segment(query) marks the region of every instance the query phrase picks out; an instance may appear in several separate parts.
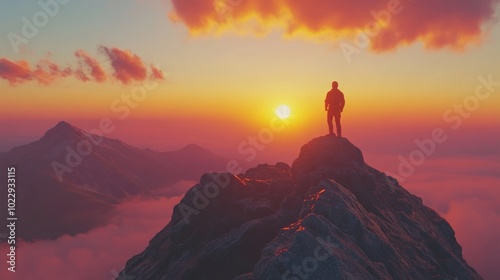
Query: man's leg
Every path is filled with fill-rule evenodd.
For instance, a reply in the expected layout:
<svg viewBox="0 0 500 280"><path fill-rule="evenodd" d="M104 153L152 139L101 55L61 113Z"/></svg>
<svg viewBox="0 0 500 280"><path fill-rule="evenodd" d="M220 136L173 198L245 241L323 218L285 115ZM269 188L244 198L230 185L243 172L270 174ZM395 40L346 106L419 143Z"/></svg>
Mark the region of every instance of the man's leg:
<svg viewBox="0 0 500 280"><path fill-rule="evenodd" d="M332 111L333 110L328 110L327 117L327 121L329 129L329 133L330 135L333 134L333 115L334 115Z"/></svg>
<svg viewBox="0 0 500 280"><path fill-rule="evenodd" d="M337 133L338 137L341 137L342 133L341 120L341 113L337 113L336 115L335 113L335 120L337 129Z"/></svg>

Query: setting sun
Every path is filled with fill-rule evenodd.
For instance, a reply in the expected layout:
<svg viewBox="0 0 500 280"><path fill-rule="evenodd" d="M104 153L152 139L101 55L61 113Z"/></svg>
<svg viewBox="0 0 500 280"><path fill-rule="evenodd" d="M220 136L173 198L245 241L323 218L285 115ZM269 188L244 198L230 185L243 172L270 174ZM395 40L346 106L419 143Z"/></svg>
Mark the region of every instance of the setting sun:
<svg viewBox="0 0 500 280"><path fill-rule="evenodd" d="M287 105L282 105L278 106L275 112L276 116L277 116L281 119L285 119L289 118L291 114L291 110L289 106Z"/></svg>

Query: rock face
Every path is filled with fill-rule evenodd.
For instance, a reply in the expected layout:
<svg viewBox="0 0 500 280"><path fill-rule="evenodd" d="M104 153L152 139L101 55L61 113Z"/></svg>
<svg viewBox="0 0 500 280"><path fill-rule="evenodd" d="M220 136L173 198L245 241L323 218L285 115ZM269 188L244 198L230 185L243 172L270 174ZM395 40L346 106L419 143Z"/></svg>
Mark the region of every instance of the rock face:
<svg viewBox="0 0 500 280"><path fill-rule="evenodd" d="M199 183L186 193L180 204L175 207L171 222L152 239L145 251L129 260L120 275L136 279L191 280L244 280L365 279L483 279L463 259L461 249L449 224L434 211L422 204L422 200L402 188L396 180L368 166L364 161L361 151L344 138L325 136L313 140L304 146L291 168L285 164L261 165L238 176L225 173L204 175Z"/></svg>

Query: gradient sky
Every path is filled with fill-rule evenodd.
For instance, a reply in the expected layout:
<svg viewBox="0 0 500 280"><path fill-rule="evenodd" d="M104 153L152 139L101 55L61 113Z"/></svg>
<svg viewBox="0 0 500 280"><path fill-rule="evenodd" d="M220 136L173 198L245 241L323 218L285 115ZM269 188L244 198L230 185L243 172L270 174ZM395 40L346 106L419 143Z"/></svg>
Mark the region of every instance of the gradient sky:
<svg viewBox="0 0 500 280"><path fill-rule="evenodd" d="M119 119L118 136L125 135L133 120L173 120L186 122L188 129L183 126L183 137L160 140L145 144L160 149L178 148L187 139L198 140L203 146L216 146L220 139L232 139L231 134L238 135L231 140L236 144L265 127L273 116L274 108L283 103L290 105L294 116L287 128L288 132L302 133L305 128L321 134L324 130L323 118L322 102L332 80L338 80L347 97L348 106L344 115L344 122L368 127L377 126L433 125L441 120L444 112L474 93L478 76L498 78L500 27L485 8L472 9L466 4L452 10L480 29L477 37L458 46L453 40L442 46L428 46L429 32L419 27L408 27L413 33L424 32L421 39L400 42L396 47L359 48L360 53L352 55L350 64L341 50L341 44L355 45L352 35L358 34L374 18L369 12L386 9L387 1L375 1L381 5L350 7L340 7L350 12L357 11L355 18L339 28L344 37L330 30L328 23L314 23L317 29L322 24L326 26L318 35L309 30L291 34L278 23L262 23L257 31L241 31L249 29L240 21L263 17L259 9L267 10L264 4L253 7L261 1L228 1L225 22L219 22L215 31L212 22L220 16L217 12L202 14L213 9L212 1L193 1L187 9L181 5L177 13L170 1L72 1L59 7L59 12L26 44L20 44L21 51L16 53L8 40L0 40L0 57L12 62L25 61L33 68L44 58L62 67L78 65L75 51L83 51L96 59L110 77L114 69L99 49L103 46L130 52L142 59L145 65L154 64L162 69L166 78L123 120ZM112 111L111 106L116 99L129 94L140 81L126 84L111 78L101 83L93 81L83 82L71 75L65 78L56 78L47 86L34 80L11 85L5 79L0 81L2 104L10 104L1 109L0 118L7 128L2 130L1 150L7 150L16 144L15 135L31 135L32 140L63 118L88 129L95 128L97 124L82 124L79 120L109 117L117 121L120 114ZM32 21L33 15L42 10L38 4L19 1L0 1L2 22L0 33L6 39L10 32L22 35L23 16ZM482 125L498 124L500 119L498 112L499 94L493 94L473 115L475 122ZM404 7L408 3L401 1L401 13L394 15L384 31L408 25L403 19L412 18L424 25L419 17L425 18L421 7ZM47 120L37 131L19 131L27 125L17 125L18 120ZM463 25L453 28L454 20L433 19L432 23L440 28L444 24L459 36ZM203 32L198 25L191 26L192 17L206 23L210 30ZM278 5L294 7L297 1L268 1ZM141 140L133 135L130 142L141 146ZM167 130L176 129L174 125L159 122ZM311 20L305 15L301 19L306 28ZM317 0L317 5L310 4L313 13L316 6L329 5ZM450 14L446 7L434 14ZM497 1L479 1L481 7ZM372 37L374 44L379 41L377 36ZM191 21L182 22L182 16ZM467 9L473 16L467 17Z"/></svg>
<svg viewBox="0 0 500 280"><path fill-rule="evenodd" d="M480 100L467 117L458 118L453 106L472 100L480 77L500 82L500 26L498 22L498 0L458 1L369 1L236 0L220 1L199 0L147 1L132 0L114 1L71 1L59 7L59 11L16 53L9 40L9 33L22 34L23 16L31 21L36 13L43 10L36 1L16 1L0 0L0 105L0 152L33 141L62 119L87 130L97 128L101 118L112 118L117 129L108 137L119 138L135 146L167 150L179 148L189 143L196 143L215 152L246 162L236 147L269 126L278 105L288 104L293 113L283 131L275 134L272 140L250 165L262 162L291 161L298 155L300 146L312 138L326 133L323 99L333 79L338 81L347 101L343 116L344 135L363 150L368 163L381 170L396 174L402 156L407 158L416 148L415 140L429 138L434 129L442 127L448 138L403 185L413 190L433 207L454 204L443 197L437 202L427 186L454 184L453 174L468 175L471 180L476 178L481 190L489 186L487 193L496 204L500 199L500 86L496 86L485 100ZM355 45L355 39L374 18L371 11L379 12L392 6L397 11L380 31L369 37L370 46L358 47L359 52L346 59L342 49L346 44ZM159 84L121 120L121 113L112 110L112 104L144 83ZM440 213L456 222L457 227L462 224L445 206ZM500 228L500 212L492 211L496 229ZM475 250L481 246L467 239L466 244ZM484 265L483 271L498 272L498 268ZM163 75L155 76L151 67L162 70ZM485 264L476 258L472 263L477 265ZM457 238L469 236L461 230ZM57 65L57 70L47 70L50 65ZM473 209L468 199L463 206ZM442 117L446 112L453 122ZM459 193L468 186L461 184Z"/></svg>

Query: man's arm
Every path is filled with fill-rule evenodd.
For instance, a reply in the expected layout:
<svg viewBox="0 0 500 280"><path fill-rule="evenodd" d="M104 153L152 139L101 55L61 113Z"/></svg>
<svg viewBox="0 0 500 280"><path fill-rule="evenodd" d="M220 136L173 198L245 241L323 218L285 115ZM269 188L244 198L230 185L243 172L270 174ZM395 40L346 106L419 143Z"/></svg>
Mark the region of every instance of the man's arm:
<svg viewBox="0 0 500 280"><path fill-rule="evenodd" d="M345 100L344 95L341 91L340 107L340 112L342 112L345 105Z"/></svg>
<svg viewBox="0 0 500 280"><path fill-rule="evenodd" d="M328 101L330 93L331 92L328 92L325 99L325 111L329 110L328 109Z"/></svg>

